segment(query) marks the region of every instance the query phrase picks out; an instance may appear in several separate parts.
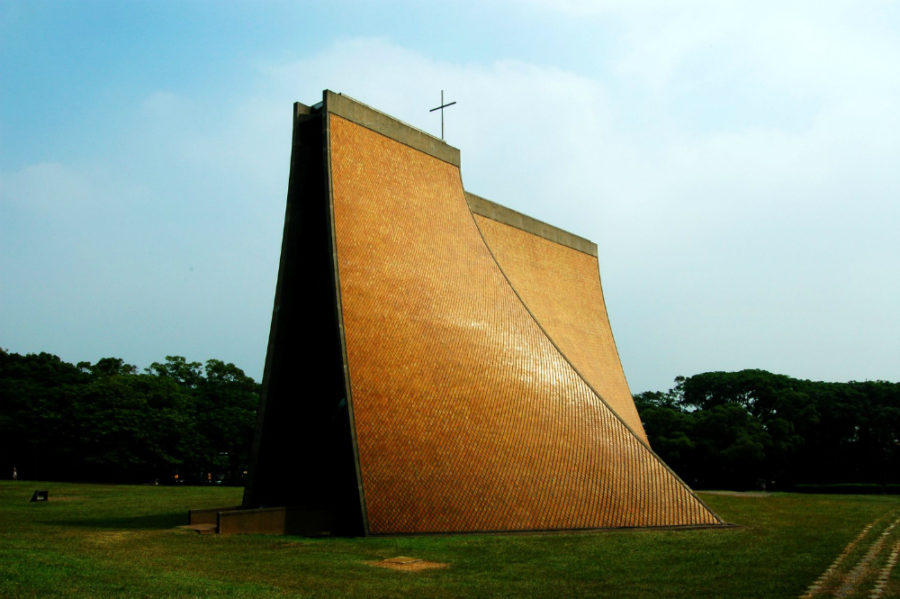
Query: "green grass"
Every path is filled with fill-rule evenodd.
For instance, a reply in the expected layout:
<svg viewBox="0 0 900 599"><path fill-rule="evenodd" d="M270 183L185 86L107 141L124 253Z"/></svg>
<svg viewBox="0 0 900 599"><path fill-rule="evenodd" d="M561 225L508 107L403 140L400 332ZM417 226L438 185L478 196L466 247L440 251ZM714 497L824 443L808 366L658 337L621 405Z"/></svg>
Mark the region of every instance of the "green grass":
<svg viewBox="0 0 900 599"><path fill-rule="evenodd" d="M312 539L289 537L199 535L175 527L185 523L187 509L239 504L242 490L233 488L117 486L0 481L0 597L210 597L600 597L797 597L815 580L866 524L889 513L900 514L900 496L872 496L776 494L767 496L703 494L704 499L722 518L741 526L727 529L621 531L571 534L479 535ZM365 562L400 555L450 564L446 569L404 573L372 567ZM41 504L28 503L33 489L48 488L51 501ZM890 589L900 591L897 567L891 576Z"/></svg>

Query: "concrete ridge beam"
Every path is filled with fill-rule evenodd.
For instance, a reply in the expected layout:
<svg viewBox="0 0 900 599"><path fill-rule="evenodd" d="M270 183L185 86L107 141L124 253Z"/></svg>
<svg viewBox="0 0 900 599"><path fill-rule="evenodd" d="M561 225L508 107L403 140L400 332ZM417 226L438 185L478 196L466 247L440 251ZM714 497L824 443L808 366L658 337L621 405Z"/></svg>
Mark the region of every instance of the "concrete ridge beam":
<svg viewBox="0 0 900 599"><path fill-rule="evenodd" d="M326 111L339 116L403 144L458 167L460 166L460 150L447 144L442 140L362 103L348 96L325 90L323 94L323 104Z"/></svg>
<svg viewBox="0 0 900 599"><path fill-rule="evenodd" d="M598 254L597 245L591 241L539 220L466 191L466 200L471 211L476 214L516 228L578 251L588 254L596 258Z"/></svg>

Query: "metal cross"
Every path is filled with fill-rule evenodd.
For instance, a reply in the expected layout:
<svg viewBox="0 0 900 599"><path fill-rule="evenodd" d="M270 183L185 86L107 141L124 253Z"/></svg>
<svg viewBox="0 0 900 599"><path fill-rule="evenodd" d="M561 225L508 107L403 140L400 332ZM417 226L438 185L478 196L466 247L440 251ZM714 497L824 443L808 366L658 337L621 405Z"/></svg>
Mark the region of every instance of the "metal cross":
<svg viewBox="0 0 900 599"><path fill-rule="evenodd" d="M429 112L433 112L437 110L441 110L441 139L444 140L444 109L457 103L455 101L444 104L444 90L441 90L441 105L435 108L429 110Z"/></svg>

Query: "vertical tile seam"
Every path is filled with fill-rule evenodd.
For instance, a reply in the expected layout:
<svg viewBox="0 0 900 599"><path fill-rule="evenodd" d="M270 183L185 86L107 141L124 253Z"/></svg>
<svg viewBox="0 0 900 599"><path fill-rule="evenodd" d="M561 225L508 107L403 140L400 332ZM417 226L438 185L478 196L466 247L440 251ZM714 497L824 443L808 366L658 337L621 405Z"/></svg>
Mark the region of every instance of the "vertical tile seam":
<svg viewBox="0 0 900 599"><path fill-rule="evenodd" d="M328 205L328 209L336 307L344 376L344 382L352 448L363 530L365 537L371 535L364 485L361 468L352 396L352 382L348 359L344 325L339 266L337 240L334 216L334 199L332 173L331 114L328 108L327 93L323 93L323 110L324 148L325 158L324 165L326 180L326 193Z"/></svg>

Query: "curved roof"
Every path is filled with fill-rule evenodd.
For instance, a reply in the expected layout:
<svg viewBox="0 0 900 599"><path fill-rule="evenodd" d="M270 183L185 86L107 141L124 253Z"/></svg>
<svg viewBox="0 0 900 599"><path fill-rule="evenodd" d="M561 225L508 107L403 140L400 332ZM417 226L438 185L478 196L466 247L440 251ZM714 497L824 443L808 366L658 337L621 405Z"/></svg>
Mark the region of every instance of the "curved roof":
<svg viewBox="0 0 900 599"><path fill-rule="evenodd" d="M720 522L605 403L553 343L511 285L488 248L467 205L458 167L337 115L328 115L334 229L347 369L360 476L369 533L568 529L637 526L716 524Z"/></svg>
<svg viewBox="0 0 900 599"><path fill-rule="evenodd" d="M644 442L648 441L632 398L619 357L609 322L600 280L596 252L589 253L590 248L579 244L554 241L523 226L509 224L511 220L493 212L490 217L481 215L484 199L468 201L482 235L512 285L548 336L597 393Z"/></svg>

